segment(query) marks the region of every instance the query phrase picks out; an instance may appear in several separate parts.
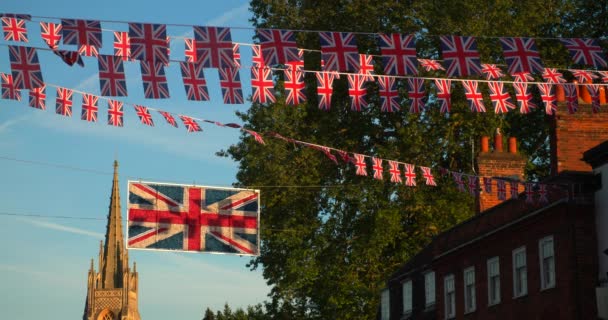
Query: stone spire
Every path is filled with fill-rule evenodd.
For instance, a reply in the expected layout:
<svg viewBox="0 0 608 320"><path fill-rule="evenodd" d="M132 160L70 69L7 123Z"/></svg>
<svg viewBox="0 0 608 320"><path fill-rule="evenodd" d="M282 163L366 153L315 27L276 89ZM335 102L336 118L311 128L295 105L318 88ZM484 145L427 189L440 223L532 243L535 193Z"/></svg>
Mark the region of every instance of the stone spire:
<svg viewBox="0 0 608 320"><path fill-rule="evenodd" d="M124 271L123 265L128 265L128 261L122 261L127 259L125 253L122 226L122 222L119 190L118 173L118 162L114 160L114 172L112 189L109 210L108 219L105 242L103 250L103 264L101 272L101 277L102 287L105 289L118 288L122 288L123 284L123 275Z"/></svg>

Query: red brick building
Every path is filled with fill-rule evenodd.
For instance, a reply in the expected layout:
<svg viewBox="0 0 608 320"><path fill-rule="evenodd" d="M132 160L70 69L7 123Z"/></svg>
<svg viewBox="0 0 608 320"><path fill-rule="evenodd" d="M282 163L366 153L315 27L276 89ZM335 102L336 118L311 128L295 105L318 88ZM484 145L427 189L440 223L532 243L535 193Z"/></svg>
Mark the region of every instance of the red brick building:
<svg viewBox="0 0 608 320"><path fill-rule="evenodd" d="M600 256L604 245L608 246L608 236L600 236L605 243L598 245L597 232L608 231L608 209L598 195L608 192L600 183L608 177L608 147L582 154L608 140L608 111L591 114L589 105L582 105L579 113L570 116L561 104L558 113L551 121L551 142L552 176L542 181L549 186L549 202L541 205L526 203L525 197L500 202L493 194L480 194L478 198L478 214L433 238L432 242L391 276L382 295L379 319L598 319L598 309L602 309L601 302L596 299L606 292L599 288L602 275L606 283L606 270L598 270L598 266L608 268L608 260ZM525 162L515 149L515 141L510 139L509 152L502 151L502 138L497 135L492 153L483 145L477 163L479 175L522 180ZM601 222L595 222L600 211L607 213ZM603 173L597 166L607 169Z"/></svg>

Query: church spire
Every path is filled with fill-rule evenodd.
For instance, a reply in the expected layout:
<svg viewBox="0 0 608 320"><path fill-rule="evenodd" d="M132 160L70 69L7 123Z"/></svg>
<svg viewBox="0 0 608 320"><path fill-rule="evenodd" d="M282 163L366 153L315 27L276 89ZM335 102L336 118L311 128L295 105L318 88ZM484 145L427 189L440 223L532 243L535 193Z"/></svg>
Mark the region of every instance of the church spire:
<svg viewBox="0 0 608 320"><path fill-rule="evenodd" d="M123 264L129 261L122 261L126 259L122 229L122 223L119 186L118 177L118 162L114 160L114 170L112 190L111 194L106 235L103 251L103 266L101 272L101 278L103 289L122 288L123 283Z"/></svg>

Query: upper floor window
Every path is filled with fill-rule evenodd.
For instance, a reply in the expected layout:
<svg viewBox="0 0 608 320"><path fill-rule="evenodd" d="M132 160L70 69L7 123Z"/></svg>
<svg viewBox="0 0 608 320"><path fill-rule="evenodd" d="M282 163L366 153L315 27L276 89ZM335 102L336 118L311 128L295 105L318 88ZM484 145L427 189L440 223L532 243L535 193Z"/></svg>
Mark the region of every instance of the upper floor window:
<svg viewBox="0 0 608 320"><path fill-rule="evenodd" d="M403 301L403 314L408 314L412 312L412 282L413 281L409 280L405 282L404 282L402 287L403 293L402 291Z"/></svg>
<svg viewBox="0 0 608 320"><path fill-rule="evenodd" d="M445 317L446 319L455 318L455 285L454 276L455 275L451 274L444 277L444 287Z"/></svg>
<svg viewBox="0 0 608 320"><path fill-rule="evenodd" d="M390 299L389 291L388 289L384 289L381 294L381 320L389 320L390 318L390 304L389 297Z"/></svg>
<svg viewBox="0 0 608 320"><path fill-rule="evenodd" d="M555 287L555 268L554 245L553 236L549 236L544 238L539 241L539 255L540 261L541 283L541 289L545 289Z"/></svg>
<svg viewBox="0 0 608 320"><path fill-rule="evenodd" d="M492 305L500 303L501 298L500 291L500 278L499 257L495 257L487 260L487 265L488 287L488 305Z"/></svg>
<svg viewBox="0 0 608 320"><path fill-rule="evenodd" d="M475 311L476 307L475 283L475 267L470 267L464 270L464 291L465 309L465 313L471 312Z"/></svg>
<svg viewBox="0 0 608 320"><path fill-rule="evenodd" d="M524 246L514 250L512 256L513 262L513 297L519 297L527 294L527 275L526 254L526 250L525 246Z"/></svg>
<svg viewBox="0 0 608 320"><path fill-rule="evenodd" d="M425 307L429 307L435 304L435 273L432 271L425 273L424 280L425 278Z"/></svg>

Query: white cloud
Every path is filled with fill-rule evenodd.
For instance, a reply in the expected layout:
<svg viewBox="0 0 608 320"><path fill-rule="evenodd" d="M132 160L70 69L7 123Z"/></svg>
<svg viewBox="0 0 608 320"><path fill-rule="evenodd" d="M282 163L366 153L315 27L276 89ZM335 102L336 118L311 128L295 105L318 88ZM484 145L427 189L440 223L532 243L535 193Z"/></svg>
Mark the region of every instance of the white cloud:
<svg viewBox="0 0 608 320"><path fill-rule="evenodd" d="M63 225L46 221L42 221L34 219L29 218L25 218L19 217L17 220L31 224L38 227L60 231L70 233L78 234L92 237L100 239L104 238L104 234L87 230Z"/></svg>

